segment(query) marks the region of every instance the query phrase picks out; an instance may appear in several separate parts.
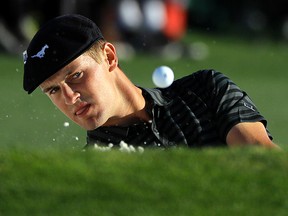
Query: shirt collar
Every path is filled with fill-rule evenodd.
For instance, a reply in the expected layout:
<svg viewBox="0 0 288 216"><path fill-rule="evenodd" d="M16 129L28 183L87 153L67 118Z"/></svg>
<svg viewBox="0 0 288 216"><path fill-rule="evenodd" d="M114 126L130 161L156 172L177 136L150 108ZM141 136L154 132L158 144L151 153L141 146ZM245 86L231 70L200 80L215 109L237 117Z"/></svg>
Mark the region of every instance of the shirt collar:
<svg viewBox="0 0 288 216"><path fill-rule="evenodd" d="M163 95L161 90L156 88L146 88L140 87L138 88L142 89L143 93L142 93L146 101L149 100L149 95L151 99L152 97L153 103L154 105L163 106L168 105L170 102L170 100Z"/></svg>
<svg viewBox="0 0 288 216"><path fill-rule="evenodd" d="M171 104L172 100L168 98L163 95L162 90L155 88L148 88L138 87L142 90L142 94L145 99L146 103L146 110L152 117L151 127L152 131L158 139L162 142L164 146L167 146L169 143L167 139L159 135L156 124L156 119L160 117L159 116L161 111L161 107L167 106L167 105ZM115 126L111 126L109 127L101 127L93 131L88 131L88 139L92 136L93 138L93 133L95 133L95 131L99 131L98 132L97 136L107 138L107 136L109 136L111 140L110 141L115 143L119 143L121 140L119 141L118 139L114 139L114 137L109 135L109 131L114 131L114 134L117 129L117 134L124 138L128 136L129 132L131 126L123 127ZM89 143L89 141L87 145L88 147ZM132 127L135 126L134 124Z"/></svg>

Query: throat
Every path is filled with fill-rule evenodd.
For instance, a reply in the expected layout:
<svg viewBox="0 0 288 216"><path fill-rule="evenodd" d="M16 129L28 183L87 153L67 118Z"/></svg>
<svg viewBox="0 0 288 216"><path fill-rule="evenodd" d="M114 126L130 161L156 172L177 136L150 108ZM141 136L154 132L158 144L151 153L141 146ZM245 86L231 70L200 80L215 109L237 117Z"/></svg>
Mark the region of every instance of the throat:
<svg viewBox="0 0 288 216"><path fill-rule="evenodd" d="M134 124L136 124L142 122L149 122L153 119L152 118L149 114L145 108L143 109L124 116L122 117L113 117L108 120L103 126L128 126Z"/></svg>

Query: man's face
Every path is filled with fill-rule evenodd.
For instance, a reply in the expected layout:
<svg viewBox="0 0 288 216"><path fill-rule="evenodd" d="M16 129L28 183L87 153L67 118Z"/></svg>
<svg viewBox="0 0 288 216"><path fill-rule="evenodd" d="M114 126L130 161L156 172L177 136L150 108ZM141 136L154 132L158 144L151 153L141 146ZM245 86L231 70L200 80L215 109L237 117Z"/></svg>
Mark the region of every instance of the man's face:
<svg viewBox="0 0 288 216"><path fill-rule="evenodd" d="M94 59L89 56L84 54L79 57L49 78L40 85L41 88L58 108L67 116L76 123L87 130L92 130L106 123L108 119L112 117L115 112L114 105L117 99L116 91L114 83L115 79L115 75L109 69L109 64L103 59L102 63L97 63Z"/></svg>

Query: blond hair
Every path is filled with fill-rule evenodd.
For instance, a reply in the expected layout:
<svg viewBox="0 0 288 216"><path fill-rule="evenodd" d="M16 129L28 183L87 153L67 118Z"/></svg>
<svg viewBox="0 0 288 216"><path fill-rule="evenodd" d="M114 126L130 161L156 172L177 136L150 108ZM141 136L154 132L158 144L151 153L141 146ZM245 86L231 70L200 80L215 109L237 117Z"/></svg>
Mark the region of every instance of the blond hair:
<svg viewBox="0 0 288 216"><path fill-rule="evenodd" d="M101 63L103 59L104 55L103 54L104 44L105 46L106 41L102 39L101 39L97 41L83 54L85 54L89 56L94 59L97 63Z"/></svg>

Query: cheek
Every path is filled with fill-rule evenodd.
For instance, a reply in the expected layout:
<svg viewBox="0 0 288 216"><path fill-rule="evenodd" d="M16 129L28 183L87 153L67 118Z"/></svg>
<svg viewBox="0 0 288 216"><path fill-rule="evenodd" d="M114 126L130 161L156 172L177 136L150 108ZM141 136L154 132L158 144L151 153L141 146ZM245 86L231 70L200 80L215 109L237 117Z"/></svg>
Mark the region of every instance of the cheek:
<svg viewBox="0 0 288 216"><path fill-rule="evenodd" d="M53 104L62 112L66 115L70 114L68 112L67 106L65 106L64 100L63 100L59 98L53 98L49 97Z"/></svg>
<svg viewBox="0 0 288 216"><path fill-rule="evenodd" d="M102 71L98 71L94 73L91 76L87 77L83 83L83 86L80 88L82 89L81 91L84 97L90 97L95 99L99 99L103 97L105 97L105 95L109 95L111 92L111 87L110 87L112 82L110 80L109 82L109 77L105 76L105 73Z"/></svg>

